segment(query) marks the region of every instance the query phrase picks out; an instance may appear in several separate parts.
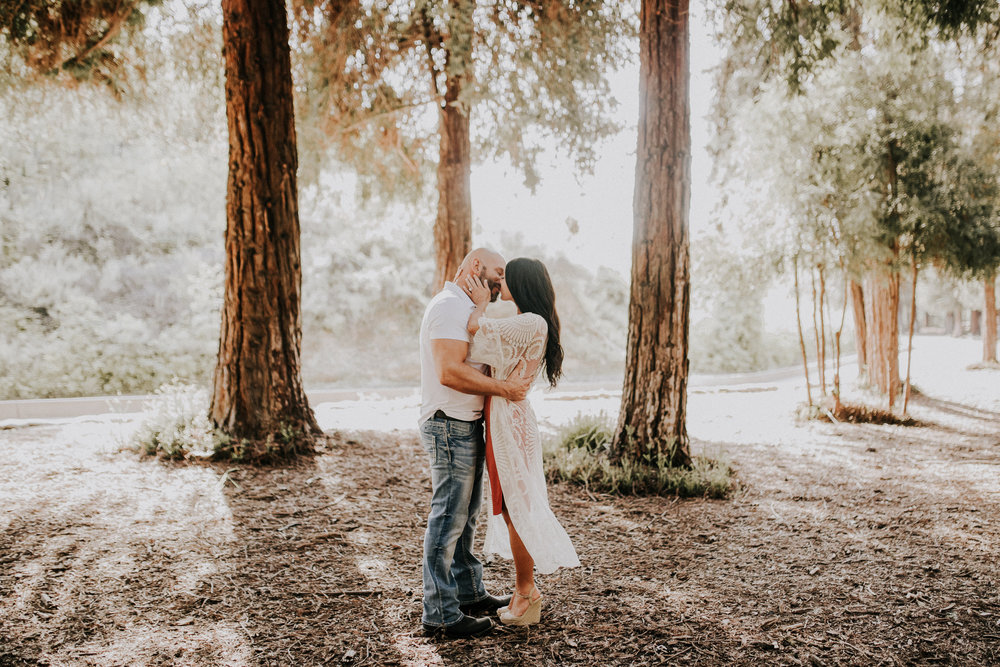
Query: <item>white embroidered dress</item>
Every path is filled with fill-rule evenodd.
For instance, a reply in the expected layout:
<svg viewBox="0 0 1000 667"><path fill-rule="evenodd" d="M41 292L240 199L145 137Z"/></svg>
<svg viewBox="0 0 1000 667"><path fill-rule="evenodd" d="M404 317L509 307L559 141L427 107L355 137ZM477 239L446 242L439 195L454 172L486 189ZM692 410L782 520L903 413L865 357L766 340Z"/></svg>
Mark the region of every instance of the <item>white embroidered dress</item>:
<svg viewBox="0 0 1000 667"><path fill-rule="evenodd" d="M542 450L535 414L528 401L513 402L494 396L490 401L490 430L494 458L505 504L512 522L539 572L544 574L554 572L557 568L579 566L580 562L569 537L549 507L542 457ZM545 320L537 314L527 313L498 319L482 317L468 356L471 361L489 364L493 377L507 379L522 360L526 362L525 372L535 378L542 366L546 343L547 327ZM485 542L486 556L496 554L508 559L512 559L507 526L501 514L494 514L488 476L484 476L484 486L489 512Z"/></svg>

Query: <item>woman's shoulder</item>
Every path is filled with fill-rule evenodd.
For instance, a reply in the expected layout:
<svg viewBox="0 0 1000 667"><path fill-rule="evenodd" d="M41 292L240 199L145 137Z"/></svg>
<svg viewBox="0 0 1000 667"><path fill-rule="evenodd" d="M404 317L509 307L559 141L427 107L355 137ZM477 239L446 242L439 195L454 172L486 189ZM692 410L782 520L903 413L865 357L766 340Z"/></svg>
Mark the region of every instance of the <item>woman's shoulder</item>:
<svg viewBox="0 0 1000 667"><path fill-rule="evenodd" d="M545 319L541 316L535 313L527 312L529 313L511 314L506 314L501 317L488 318L501 322L518 324L519 325L546 325Z"/></svg>
<svg viewBox="0 0 1000 667"><path fill-rule="evenodd" d="M543 334L547 333L547 322L543 317L535 313L529 313L518 314L510 318L513 324L519 329L534 334L539 333Z"/></svg>
<svg viewBox="0 0 1000 667"><path fill-rule="evenodd" d="M533 313L522 313L499 318L481 318L480 323L480 329L492 332L498 332L504 339L517 340L525 342L538 334L547 334L547 324L543 317Z"/></svg>
<svg viewBox="0 0 1000 667"><path fill-rule="evenodd" d="M516 317L521 318L523 322L539 327L543 329L547 329L547 324L545 318L538 314L528 312L530 313L523 313L516 316Z"/></svg>

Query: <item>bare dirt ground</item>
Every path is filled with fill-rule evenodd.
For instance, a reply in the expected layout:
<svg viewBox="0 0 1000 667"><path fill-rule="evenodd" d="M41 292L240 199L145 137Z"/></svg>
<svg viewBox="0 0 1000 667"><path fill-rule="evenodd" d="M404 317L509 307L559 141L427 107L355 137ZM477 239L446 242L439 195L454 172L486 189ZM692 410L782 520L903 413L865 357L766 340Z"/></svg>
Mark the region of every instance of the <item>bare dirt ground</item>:
<svg viewBox="0 0 1000 667"><path fill-rule="evenodd" d="M288 468L162 463L119 450L107 418L0 430L0 665L483 665L810 664L815 665L1000 664L1000 371L967 371L945 352L923 365L942 372L926 382L913 410L921 427L795 423L791 415L801 388L793 383L693 390L690 428L696 450L731 457L743 488L729 501L608 497L561 484L550 488L552 504L578 548L584 567L538 578L547 601L541 625L526 629L498 628L492 635L472 641L431 640L420 636L420 551L429 495L428 470L413 431L338 431L323 454ZM501 561L486 566L486 586L496 594L509 589L513 569Z"/></svg>

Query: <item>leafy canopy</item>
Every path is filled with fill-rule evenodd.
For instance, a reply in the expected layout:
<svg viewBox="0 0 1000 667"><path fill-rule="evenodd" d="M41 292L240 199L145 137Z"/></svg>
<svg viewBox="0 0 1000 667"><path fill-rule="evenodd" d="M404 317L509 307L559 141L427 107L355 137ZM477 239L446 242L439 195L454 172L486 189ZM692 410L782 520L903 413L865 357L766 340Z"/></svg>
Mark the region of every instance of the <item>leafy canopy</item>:
<svg viewBox="0 0 1000 667"><path fill-rule="evenodd" d="M508 0L294 0L300 75L298 110L304 115L304 125L317 128L316 145L333 148L333 156L356 167L368 185L386 192L406 191L409 184L418 183L437 159L437 109L448 103L471 113L475 158L508 157L531 188L539 181L535 164L546 137L555 139L581 170L588 170L595 162L594 142L617 131L608 114L616 103L610 92L606 74L631 58L636 21L632 3L591 0L512 1Z"/></svg>

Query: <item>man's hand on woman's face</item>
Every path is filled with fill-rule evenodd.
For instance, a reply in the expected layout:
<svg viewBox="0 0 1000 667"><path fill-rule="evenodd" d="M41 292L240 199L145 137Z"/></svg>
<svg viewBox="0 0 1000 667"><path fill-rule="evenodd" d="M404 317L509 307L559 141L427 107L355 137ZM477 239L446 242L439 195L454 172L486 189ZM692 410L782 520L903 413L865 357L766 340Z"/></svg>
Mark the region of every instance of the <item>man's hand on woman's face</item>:
<svg viewBox="0 0 1000 667"><path fill-rule="evenodd" d="M465 290L470 297L477 306L487 303L491 300L492 293L490 287L476 276L468 275L465 281Z"/></svg>

